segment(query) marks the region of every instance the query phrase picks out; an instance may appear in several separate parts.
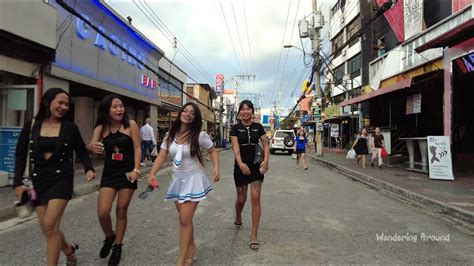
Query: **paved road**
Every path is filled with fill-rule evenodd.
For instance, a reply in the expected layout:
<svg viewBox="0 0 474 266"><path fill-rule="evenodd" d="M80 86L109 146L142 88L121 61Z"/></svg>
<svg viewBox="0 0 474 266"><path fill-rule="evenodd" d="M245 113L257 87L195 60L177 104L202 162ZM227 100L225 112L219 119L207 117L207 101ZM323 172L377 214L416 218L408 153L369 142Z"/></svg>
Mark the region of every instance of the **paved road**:
<svg viewBox="0 0 474 266"><path fill-rule="evenodd" d="M250 204L244 211L244 228L238 232L233 226L233 206L235 195L232 174L232 150L220 152L222 175L222 180L215 185L215 191L198 208L195 221L198 256L197 265L222 264L279 264L352 263L405 264L409 263L474 264L474 237L452 227L441 219L365 186L312 162L308 171L295 168L294 162L286 155L271 156L270 171L265 178L262 197L262 220L260 233L261 247L257 253L248 248L250 237ZM163 201L164 191L170 181L168 175L164 172L158 175L162 189L154 192L145 200L138 199L136 193L129 211L129 226L126 236L122 261L124 265L139 264L174 264L178 253L178 221L174 204ZM108 260L101 260L97 253L103 239L96 217L97 192L71 201L63 219L62 228L67 238L80 244L79 265L105 265ZM35 219L12 227L13 220L0 223L0 264L45 264L44 252L45 245ZM427 240L427 236L442 236L439 241ZM139 191L145 186L142 182Z"/></svg>

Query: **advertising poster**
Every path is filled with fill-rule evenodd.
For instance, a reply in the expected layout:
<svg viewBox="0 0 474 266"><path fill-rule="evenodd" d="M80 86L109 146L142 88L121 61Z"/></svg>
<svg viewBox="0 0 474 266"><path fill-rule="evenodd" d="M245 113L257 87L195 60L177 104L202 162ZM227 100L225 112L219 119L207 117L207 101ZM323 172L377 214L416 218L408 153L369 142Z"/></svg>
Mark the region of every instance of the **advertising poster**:
<svg viewBox="0 0 474 266"><path fill-rule="evenodd" d="M451 153L450 141L448 136L428 136L428 151L429 171L430 179L450 180L454 180L452 168Z"/></svg>

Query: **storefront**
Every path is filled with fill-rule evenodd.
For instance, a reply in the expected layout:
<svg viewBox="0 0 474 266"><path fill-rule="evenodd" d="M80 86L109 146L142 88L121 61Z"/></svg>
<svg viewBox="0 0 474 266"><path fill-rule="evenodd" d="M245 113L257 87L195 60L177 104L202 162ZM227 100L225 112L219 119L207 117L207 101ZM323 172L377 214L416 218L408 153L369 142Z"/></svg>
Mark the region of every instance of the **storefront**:
<svg viewBox="0 0 474 266"><path fill-rule="evenodd" d="M45 68L55 57L56 33L56 11L54 7L41 1L37 1L33 3L23 3L11 1L0 1L0 8L2 15L0 22L0 186L6 186L8 182L8 175L12 176L15 162L15 150L20 131L24 123L32 118L38 109L38 98L42 96L43 78L43 72ZM43 23L35 23L39 19Z"/></svg>
<svg viewBox="0 0 474 266"><path fill-rule="evenodd" d="M146 117L152 117L152 126L156 127L158 113L157 108L160 104L158 95L160 83L158 75L159 63L164 53L130 24L115 13L102 1L91 0L74 2L71 6L55 3L51 3L58 11L57 25L64 25L59 33L56 58L45 75L45 88L60 87L70 92L72 102L68 117L78 125L85 141L89 141L91 137L98 107L101 99L110 93L114 93L122 96L129 117L141 125ZM72 10L66 10L69 6Z"/></svg>

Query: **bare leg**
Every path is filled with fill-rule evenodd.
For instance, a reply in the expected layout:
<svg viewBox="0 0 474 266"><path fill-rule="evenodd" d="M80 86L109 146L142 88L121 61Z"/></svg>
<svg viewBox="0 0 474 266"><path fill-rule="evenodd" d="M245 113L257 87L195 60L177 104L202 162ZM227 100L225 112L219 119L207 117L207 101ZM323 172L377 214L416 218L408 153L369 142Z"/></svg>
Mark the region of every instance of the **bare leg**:
<svg viewBox="0 0 474 266"><path fill-rule="evenodd" d="M101 227L106 237L111 237L113 234L112 223L110 215L111 210L117 191L112 188L103 187L99 189L98 206L98 216Z"/></svg>
<svg viewBox="0 0 474 266"><path fill-rule="evenodd" d="M297 154L296 163L296 168L299 168L299 164L300 158L301 157L300 154Z"/></svg>
<svg viewBox="0 0 474 266"><path fill-rule="evenodd" d="M251 241L257 241L257 235L260 219L261 213L260 194L261 196L262 181L255 181L251 183L251 190L252 212L252 226Z"/></svg>
<svg viewBox="0 0 474 266"><path fill-rule="evenodd" d="M236 187L237 197L235 204L235 208L236 212L235 217L235 222L237 223L241 223L242 221L241 213L242 213L247 197L247 195L248 185L244 185Z"/></svg>
<svg viewBox="0 0 474 266"><path fill-rule="evenodd" d="M360 156L362 157L362 164L363 168L365 168L366 160L366 156L364 155Z"/></svg>
<svg viewBox="0 0 474 266"><path fill-rule="evenodd" d="M70 250L65 241L62 233L59 229L61 219L68 202L67 200L61 199L53 199L48 202L48 205L44 206L40 206L36 208L44 236L45 234L47 245L47 265L57 265L59 260L60 251L62 250L66 252Z"/></svg>
<svg viewBox="0 0 474 266"><path fill-rule="evenodd" d="M307 167L306 158L305 153L303 153L301 154L301 158L303 165L304 169L308 168Z"/></svg>
<svg viewBox="0 0 474 266"><path fill-rule="evenodd" d="M185 265L188 251L191 245L194 245L193 232L194 228L193 227L193 217L196 209L198 205L198 202L186 202L181 204L178 209L179 214L180 232L180 249L178 258L177 265L182 266L180 265ZM178 202L174 204L179 204Z"/></svg>
<svg viewBox="0 0 474 266"><path fill-rule="evenodd" d="M127 218L128 208L131 200L133 196L135 190L131 189L121 189L118 193L118 198L116 208L116 236L115 243L118 244L122 244L124 237L127 225Z"/></svg>

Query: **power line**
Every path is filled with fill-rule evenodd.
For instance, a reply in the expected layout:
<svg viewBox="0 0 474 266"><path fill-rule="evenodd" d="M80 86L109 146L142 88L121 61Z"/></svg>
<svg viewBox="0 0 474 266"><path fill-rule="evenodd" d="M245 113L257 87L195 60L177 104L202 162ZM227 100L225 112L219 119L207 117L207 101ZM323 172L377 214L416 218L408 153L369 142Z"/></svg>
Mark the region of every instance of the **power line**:
<svg viewBox="0 0 474 266"><path fill-rule="evenodd" d="M236 57L237 62L239 67L240 73L242 73L242 69L234 44L230 31L225 14L222 4L222 2L219 2L220 4L221 9L225 23L228 35L233 48L234 53Z"/></svg>
<svg viewBox="0 0 474 266"><path fill-rule="evenodd" d="M285 25L284 33L281 46L280 49L279 61L278 62L277 68L274 85L273 88L275 88L278 81L279 72L281 60L281 58L283 51L284 42L286 34L287 27L289 15L291 7L291 0L289 2L289 3L287 15ZM280 94L281 88L281 87L280 85L279 92Z"/></svg>
<svg viewBox="0 0 474 266"><path fill-rule="evenodd" d="M234 7L232 2L231 1L231 6L234 18L236 28L238 37L239 43L241 50L244 64L246 72L248 73L248 70L245 58L245 55L243 50L243 46L241 40L239 28L236 17Z"/></svg>
<svg viewBox="0 0 474 266"><path fill-rule="evenodd" d="M255 71L253 63L252 52L251 48L250 41L247 24L247 20L246 15L244 2L242 2L243 11L244 15L245 24L247 36L248 45L249 49L250 60L252 73L255 74ZM255 92L255 77L253 80L253 88Z"/></svg>
<svg viewBox="0 0 474 266"><path fill-rule="evenodd" d="M159 31L163 33L164 37L169 40L171 44L176 45L177 43L177 38L171 33L169 33L169 37L166 32L163 31L157 23L156 19L149 18L151 16L154 18L153 15L158 16L152 11L154 10L149 11L142 3L138 1L143 7L147 12L147 13L138 5L137 4L134 0L133 2L136 6L152 23ZM182 54L184 58L190 62L199 72L204 78L212 83L213 81L209 77L209 76L213 76L203 68L191 54L190 55L192 59L190 59L188 55L182 51L177 47L178 51ZM194 60L196 62L193 62L193 58Z"/></svg>

